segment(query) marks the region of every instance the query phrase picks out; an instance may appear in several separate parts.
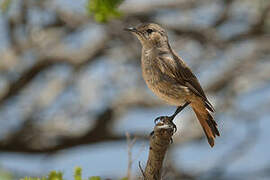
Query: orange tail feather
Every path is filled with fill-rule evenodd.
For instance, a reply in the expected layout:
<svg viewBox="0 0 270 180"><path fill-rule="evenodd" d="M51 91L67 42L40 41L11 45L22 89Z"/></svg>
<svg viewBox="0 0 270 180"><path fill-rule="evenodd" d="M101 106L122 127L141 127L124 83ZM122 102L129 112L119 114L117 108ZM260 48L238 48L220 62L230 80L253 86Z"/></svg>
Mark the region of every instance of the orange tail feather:
<svg viewBox="0 0 270 180"><path fill-rule="evenodd" d="M217 128L217 124L214 120L212 116L207 109L207 108L204 103L203 103L201 99L199 102L195 102L191 103L191 105L202 127L207 137L208 141L208 142L212 148L214 145L214 140L216 136L220 136L220 134Z"/></svg>

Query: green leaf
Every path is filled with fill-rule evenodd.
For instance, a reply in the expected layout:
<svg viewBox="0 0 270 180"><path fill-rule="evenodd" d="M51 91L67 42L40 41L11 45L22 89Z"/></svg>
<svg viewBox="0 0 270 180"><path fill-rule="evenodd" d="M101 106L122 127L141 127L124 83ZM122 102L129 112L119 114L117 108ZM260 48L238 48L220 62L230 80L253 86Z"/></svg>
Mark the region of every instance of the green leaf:
<svg viewBox="0 0 270 180"><path fill-rule="evenodd" d="M63 180L63 174L61 172L51 171L48 177L48 180Z"/></svg>
<svg viewBox="0 0 270 180"><path fill-rule="evenodd" d="M11 173L7 171L0 169L0 180L12 180L13 178Z"/></svg>
<svg viewBox="0 0 270 180"><path fill-rule="evenodd" d="M63 180L63 176L62 172L52 171L51 171L48 176L48 178L42 177L43 178L38 178L26 177L23 179L20 180ZM82 180L82 168L80 167L75 167L74 174L74 180ZM90 180L101 180L101 178L97 176L93 176L88 178ZM10 179L3 179L6 180L12 180ZM0 180L2 180L1 178L0 176Z"/></svg>
<svg viewBox="0 0 270 180"><path fill-rule="evenodd" d="M48 180L48 179L44 177L40 178L34 177L26 177L23 179L20 180ZM61 179L56 179L59 180Z"/></svg>
<svg viewBox="0 0 270 180"><path fill-rule="evenodd" d="M122 0L88 0L87 9L87 10L89 14L94 16L95 21L104 23L105 22L112 18L117 18L121 16L123 14L116 8L124 1Z"/></svg>
<svg viewBox="0 0 270 180"><path fill-rule="evenodd" d="M82 180L82 171L81 167L75 167L74 176L74 180Z"/></svg>
<svg viewBox="0 0 270 180"><path fill-rule="evenodd" d="M5 12L3 13L7 12L8 8L9 9L11 2L11 0L3 0L1 4L0 5L2 12Z"/></svg>
<svg viewBox="0 0 270 180"><path fill-rule="evenodd" d="M90 180L101 180L101 178L97 176L93 176L88 179Z"/></svg>

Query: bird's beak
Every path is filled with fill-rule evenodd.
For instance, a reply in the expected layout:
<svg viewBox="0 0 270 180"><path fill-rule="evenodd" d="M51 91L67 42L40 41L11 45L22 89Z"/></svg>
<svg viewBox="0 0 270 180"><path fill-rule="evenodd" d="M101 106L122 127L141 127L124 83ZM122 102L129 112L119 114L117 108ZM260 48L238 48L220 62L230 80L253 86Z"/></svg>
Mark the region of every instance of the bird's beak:
<svg viewBox="0 0 270 180"><path fill-rule="evenodd" d="M128 28L124 28L125 32L126 31L137 33L139 31L134 27L130 27Z"/></svg>

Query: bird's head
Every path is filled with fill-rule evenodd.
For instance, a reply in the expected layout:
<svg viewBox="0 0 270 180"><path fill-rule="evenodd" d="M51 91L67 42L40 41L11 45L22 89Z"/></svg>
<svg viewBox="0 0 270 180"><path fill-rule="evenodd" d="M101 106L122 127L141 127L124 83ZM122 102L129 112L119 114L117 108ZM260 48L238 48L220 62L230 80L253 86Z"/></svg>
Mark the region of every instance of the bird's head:
<svg viewBox="0 0 270 180"><path fill-rule="evenodd" d="M125 29L135 35L139 40L144 48L160 47L167 46L168 46L168 39L167 35L165 31L160 25L152 23L145 23L143 24L139 24L139 25L135 27L125 28Z"/></svg>

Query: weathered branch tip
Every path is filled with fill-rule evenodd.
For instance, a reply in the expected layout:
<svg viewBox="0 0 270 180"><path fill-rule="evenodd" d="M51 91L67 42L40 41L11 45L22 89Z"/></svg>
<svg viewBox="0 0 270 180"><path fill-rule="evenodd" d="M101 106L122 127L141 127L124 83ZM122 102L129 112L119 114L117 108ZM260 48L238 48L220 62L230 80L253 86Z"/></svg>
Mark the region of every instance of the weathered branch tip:
<svg viewBox="0 0 270 180"><path fill-rule="evenodd" d="M146 167L144 173L144 179L147 180L160 180L161 178L161 174L163 161L167 150L172 141L172 137L174 133L174 126L172 122L166 117L164 117L161 121L156 124L154 128L154 132L150 139L150 143L148 159Z"/></svg>

